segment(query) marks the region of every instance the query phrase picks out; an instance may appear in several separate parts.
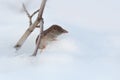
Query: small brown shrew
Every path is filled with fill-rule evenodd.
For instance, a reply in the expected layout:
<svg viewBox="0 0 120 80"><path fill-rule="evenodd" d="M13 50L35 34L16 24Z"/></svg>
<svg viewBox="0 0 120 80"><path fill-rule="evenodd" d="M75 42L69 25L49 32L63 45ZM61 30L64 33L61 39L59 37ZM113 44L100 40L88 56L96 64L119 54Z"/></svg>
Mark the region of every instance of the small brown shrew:
<svg viewBox="0 0 120 80"><path fill-rule="evenodd" d="M43 31L41 35L42 35L41 40L39 47L39 49L43 50L44 49L45 49L48 44L53 41L55 41L58 36L64 33L68 33L69 32L61 27L62 26L57 25L53 25L47 29ZM38 35L36 39L36 43L37 43L39 35Z"/></svg>

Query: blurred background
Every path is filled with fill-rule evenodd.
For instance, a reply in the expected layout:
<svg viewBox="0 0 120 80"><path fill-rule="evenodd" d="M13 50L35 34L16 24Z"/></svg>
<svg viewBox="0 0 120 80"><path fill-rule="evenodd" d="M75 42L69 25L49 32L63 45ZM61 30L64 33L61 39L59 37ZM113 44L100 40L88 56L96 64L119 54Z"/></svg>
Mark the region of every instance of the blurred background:
<svg viewBox="0 0 120 80"><path fill-rule="evenodd" d="M23 34L28 27L29 23L29 20L22 8L22 2L26 5L27 10L31 13L37 10L40 6L41 0L0 0L0 11L1 9L0 16L0 53L0 79L3 80L34 80L32 79L41 80L96 80L120 80L119 73L120 75L120 18L120 9L119 0L82 0L55 0L48 0L45 8L43 16L44 20L44 28L46 29L54 24L62 25L61 26L69 31L69 34L63 35L59 37L58 41L48 46L46 50L40 55L38 51L38 56L34 58L29 56L33 53L35 46L35 38L39 33L39 29L35 29L35 31L31 34L22 47L18 52L13 47L17 41ZM37 17L35 16L33 20Z"/></svg>

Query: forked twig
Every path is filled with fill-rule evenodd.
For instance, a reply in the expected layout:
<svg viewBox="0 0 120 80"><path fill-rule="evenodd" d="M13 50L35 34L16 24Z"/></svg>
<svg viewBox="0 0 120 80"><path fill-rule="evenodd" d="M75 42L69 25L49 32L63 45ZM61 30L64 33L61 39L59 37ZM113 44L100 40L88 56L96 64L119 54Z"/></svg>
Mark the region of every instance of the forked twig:
<svg viewBox="0 0 120 80"><path fill-rule="evenodd" d="M23 2L23 8L25 12L29 19L29 26L32 25L32 18L28 11L27 10Z"/></svg>
<svg viewBox="0 0 120 80"><path fill-rule="evenodd" d="M13 46L17 49L20 48L25 41L31 33L32 31L33 33L33 30L37 27L35 26L39 26L38 25L41 21L44 8L47 0L43 0L41 4L40 8L38 12L38 15L36 19L33 24L30 25L30 26L19 40L15 46ZM37 13L37 12L38 11L34 12ZM27 9L26 8L26 10L27 10ZM33 15L34 15L34 14L33 13Z"/></svg>
<svg viewBox="0 0 120 80"><path fill-rule="evenodd" d="M31 17L24 4L23 2L22 6L23 4L23 8L26 13L28 17Z"/></svg>
<svg viewBox="0 0 120 80"><path fill-rule="evenodd" d="M30 15L23 2L23 8L25 12L29 19L29 26L32 25L32 18L35 14L39 12L39 9L34 12Z"/></svg>

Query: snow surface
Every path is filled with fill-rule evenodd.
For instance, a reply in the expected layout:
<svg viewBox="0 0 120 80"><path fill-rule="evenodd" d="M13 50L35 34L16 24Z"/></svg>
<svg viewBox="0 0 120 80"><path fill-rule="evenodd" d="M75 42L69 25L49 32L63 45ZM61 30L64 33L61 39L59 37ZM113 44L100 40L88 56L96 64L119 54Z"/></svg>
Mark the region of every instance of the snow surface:
<svg viewBox="0 0 120 80"><path fill-rule="evenodd" d="M62 26L70 32L64 36L61 36L59 40L48 46L46 50L41 54L38 53L37 57L33 57L29 56L33 53L35 46L35 37L39 34L37 29L33 32L27 40L19 51L16 51L13 47L24 32L27 28L28 24L28 20L27 16L23 12L21 7L21 3L24 2L30 12L32 12L39 8L40 0L13 0L0 0L0 11L1 9L0 16L0 43L0 80L120 80L120 24L120 9L119 0L102 0L98 1L92 0L72 0L74 1L66 0L48 0L45 10L44 14L45 28L46 28L53 24L58 24Z"/></svg>

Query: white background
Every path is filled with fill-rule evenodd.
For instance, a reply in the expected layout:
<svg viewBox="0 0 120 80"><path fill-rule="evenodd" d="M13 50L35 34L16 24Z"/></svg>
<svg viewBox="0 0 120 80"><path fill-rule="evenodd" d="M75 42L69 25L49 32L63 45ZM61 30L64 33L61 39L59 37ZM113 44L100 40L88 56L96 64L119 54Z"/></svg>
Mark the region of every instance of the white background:
<svg viewBox="0 0 120 80"><path fill-rule="evenodd" d="M45 9L43 17L45 22L45 29L53 24L57 24L68 30L70 33L60 37L57 42L55 42L47 47L45 51L41 54L38 53L37 57L30 57L34 50L35 46L35 38L39 33L39 29L36 29L30 36L19 51L16 51L13 47L28 27L28 19L23 11L22 6L23 1L27 8L31 13L38 9L42 0L0 0L0 40L0 80L120 80L120 38L120 1L118 0L62 0L48 0Z"/></svg>

